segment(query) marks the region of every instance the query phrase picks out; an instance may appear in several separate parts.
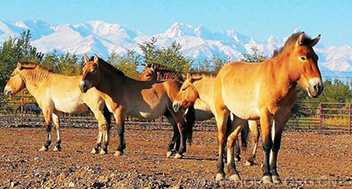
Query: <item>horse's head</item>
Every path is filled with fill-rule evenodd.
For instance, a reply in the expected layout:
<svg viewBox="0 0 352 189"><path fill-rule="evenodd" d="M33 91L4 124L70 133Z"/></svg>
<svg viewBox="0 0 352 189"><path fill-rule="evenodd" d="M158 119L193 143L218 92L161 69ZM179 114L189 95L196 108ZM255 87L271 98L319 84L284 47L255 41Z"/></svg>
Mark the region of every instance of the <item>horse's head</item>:
<svg viewBox="0 0 352 189"><path fill-rule="evenodd" d="M148 64L146 67L145 71L141 73L141 74L138 79L140 81L156 81L157 79L157 74L155 69L156 69L154 64Z"/></svg>
<svg viewBox="0 0 352 189"><path fill-rule="evenodd" d="M293 81L297 81L298 85L304 90L306 91L310 98L314 98L318 97L322 93L323 89L323 84L321 74L318 67L318 57L312 48L319 42L321 36L319 34L316 38L312 39L306 36L304 32L298 34L297 40L291 45L291 52L287 53L283 53L290 58L289 63L290 68L289 68L291 76L290 77ZM282 50L288 52L284 49Z"/></svg>
<svg viewBox="0 0 352 189"><path fill-rule="evenodd" d="M182 85L179 92L176 97L174 102L173 103L173 108L175 112L177 112L188 109L191 105L193 105L199 96L198 91L194 85L193 86L193 82L199 80L203 78L199 77L196 77L198 78L193 77L189 74L187 74L187 78Z"/></svg>
<svg viewBox="0 0 352 189"><path fill-rule="evenodd" d="M86 54L84 57L85 62L85 66L83 68L83 73L79 86L82 92L86 92L91 88L96 86L100 83L101 77L101 73L99 69L99 59L97 55L94 56L93 61L89 60L88 56Z"/></svg>
<svg viewBox="0 0 352 189"><path fill-rule="evenodd" d="M17 65L17 66L11 74L10 78L6 84L5 88L4 89L4 95L6 96L10 96L16 94L26 87L26 84L24 79L21 75L21 70L27 67L26 66L26 65L19 62Z"/></svg>

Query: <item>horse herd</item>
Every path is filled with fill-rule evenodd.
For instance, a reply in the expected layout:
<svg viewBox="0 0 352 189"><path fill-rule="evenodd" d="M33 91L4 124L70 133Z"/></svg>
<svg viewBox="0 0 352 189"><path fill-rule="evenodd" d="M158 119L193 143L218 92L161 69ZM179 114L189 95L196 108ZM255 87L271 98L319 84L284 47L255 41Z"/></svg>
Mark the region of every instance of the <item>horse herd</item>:
<svg viewBox="0 0 352 189"><path fill-rule="evenodd" d="M185 80L178 74L170 70L166 67L155 64L150 64L137 80L128 77L122 72L95 55L93 58L84 57L85 63L82 76L67 76L55 73L48 69L38 64L30 62L19 62L7 83L4 90L6 96L15 94L25 88L33 95L43 112L47 134L47 140L39 151L47 151L51 144L52 138L51 134L52 124L55 128L57 138L54 151L61 151L61 142L59 130L59 121L60 112L71 113L81 113L90 108L98 122L99 129L96 146L92 149L92 153L106 154L108 149L111 117L112 113L116 121L119 141L115 156L122 155L126 146L124 135L125 130L124 126L126 115L145 119L154 119L160 116L164 115L173 127L174 134L168 146L167 157L171 156L175 152L175 159L181 158L186 150L186 141L192 138L192 126L195 120L205 120L215 117L218 130L218 156L216 180L221 180L225 179L224 153L226 144L226 167L230 180L237 181L241 180L235 165L234 149L238 136L244 126L247 122L254 133L255 144L252 155L248 160L248 164L252 164L255 157L256 146L259 136L257 123L260 123L263 142L264 158L262 183L280 183L281 179L277 171L277 158L281 143L282 132L289 118L290 111L297 99L296 88L298 84L312 98L318 97L323 90L322 78L317 64L318 58L313 49L320 39L320 35L312 40L303 32L292 34L281 49L277 51L273 57L261 63L255 64L240 62L227 63L217 74L205 73L188 73Z"/></svg>

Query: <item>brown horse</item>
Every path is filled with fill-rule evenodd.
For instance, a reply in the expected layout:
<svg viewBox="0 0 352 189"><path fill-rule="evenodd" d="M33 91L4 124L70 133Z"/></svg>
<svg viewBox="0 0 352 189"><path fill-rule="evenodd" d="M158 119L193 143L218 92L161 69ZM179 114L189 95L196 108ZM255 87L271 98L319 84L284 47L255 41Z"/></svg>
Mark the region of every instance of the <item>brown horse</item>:
<svg viewBox="0 0 352 189"><path fill-rule="evenodd" d="M318 58L313 49L320 39L320 35L313 39L307 37L304 32L293 34L279 51L277 55L261 63L255 64L239 62L229 63L222 68L214 81L213 88L209 91L209 95L213 98L213 104L212 108L217 122L218 132L218 143L219 147L217 180L221 180L225 177L223 157L224 148L227 141L227 167L231 180L239 181L240 177L236 169L233 159L233 147L243 123L247 120L260 120L263 142L263 149L265 153L263 165L263 176L262 181L265 183L280 183L281 179L277 171L277 157L281 142L282 132L289 118L291 109L295 103L297 98L296 87L298 85L308 93L309 97L315 98L319 96L323 90L323 85L320 72L317 64ZM235 115L235 120L234 127L227 127L227 120L231 112ZM193 87L193 95L198 96L197 90ZM182 86L181 91L192 89L192 87L185 88Z"/></svg>
<svg viewBox="0 0 352 189"><path fill-rule="evenodd" d="M15 94L26 88L36 100L43 113L47 130L47 141L39 151L47 151L51 143L51 135L52 123L54 124L57 134L57 142L54 151L61 151L61 142L59 130L60 126L59 117L61 112L74 114L77 113L83 113L90 108L98 121L99 127L99 132L97 142L97 146L91 151L96 154L101 147L101 154L106 154L109 140L110 119L111 115L105 107L105 102L99 95L97 90L93 88L83 95L78 86L80 80L80 76L69 76L58 74L38 64L29 62L19 62L16 67L6 85L3 93L7 96Z"/></svg>
<svg viewBox="0 0 352 189"><path fill-rule="evenodd" d="M186 138L188 133L187 129L183 127L184 120L183 119L184 113L174 112L172 106L172 102L177 94L180 86L176 81L170 80L163 82L140 82L125 76L122 72L95 55L90 61L86 55L85 58L86 64L83 69L84 71L80 85L81 90L85 92L92 87L96 87L105 101L108 108L114 115L118 127L119 145L115 154L117 156L121 155L126 146L124 138L124 124L126 115L146 119L154 119L166 113L166 116L175 129L176 126L180 133L180 147L175 157L176 158L181 158L186 149ZM169 144L169 150L168 155L171 150Z"/></svg>
<svg viewBox="0 0 352 189"><path fill-rule="evenodd" d="M202 121L210 119L214 117L209 105L212 105L212 98L209 98L209 86L213 84L215 79L216 75L215 73L205 72L196 72L192 73L189 73L188 77L192 78L193 77L197 78L201 77L205 79L198 80L195 85L200 87L196 90L204 97L200 99L196 98L190 103L186 106L183 106L183 109L189 109L194 103L194 108L195 120ZM137 80L144 81L156 81L172 79L183 83L183 87L190 84L191 81L189 80L184 83L184 78L179 74L167 67L162 65L153 63L146 66L146 68L141 74ZM248 121L248 129L241 131L242 142L244 149L247 145L247 139L249 129L252 134L252 139L254 144L251 156L246 160L246 165L250 166L254 165L255 156L256 154L259 137L258 126L256 121ZM239 161L240 159L240 149L238 141L235 148L235 159ZM180 96L175 99L180 100ZM231 122L228 123L231 124Z"/></svg>

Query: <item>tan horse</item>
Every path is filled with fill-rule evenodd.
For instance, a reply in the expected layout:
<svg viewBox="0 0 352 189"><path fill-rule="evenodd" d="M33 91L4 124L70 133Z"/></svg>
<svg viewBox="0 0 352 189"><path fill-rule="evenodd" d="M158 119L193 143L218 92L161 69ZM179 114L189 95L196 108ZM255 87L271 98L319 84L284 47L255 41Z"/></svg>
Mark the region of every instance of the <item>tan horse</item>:
<svg viewBox="0 0 352 189"><path fill-rule="evenodd" d="M174 110L178 111L189 108L189 106L193 104L201 101L205 106L200 110L210 112L211 115L213 115L211 111L214 103L213 102L214 98L212 98L212 93L215 82L215 79L217 74L213 73L201 72L193 72L187 74L187 78L184 82L177 96L175 101L173 103ZM257 121L248 120L249 129L252 133L253 149L251 154L246 161L246 166L251 166L254 164L260 133L259 135ZM234 159L239 159L239 149L238 142L236 142L236 146L235 150L238 150L235 154L237 157ZM246 146L247 144L247 139L248 138L244 137L243 141ZM227 124L232 124L233 120L233 115L230 121L232 122ZM197 113L197 107L195 112ZM241 133L244 134L249 134L247 133Z"/></svg>
<svg viewBox="0 0 352 189"><path fill-rule="evenodd" d="M115 155L118 156L122 154L125 148L124 129L125 117L128 115L139 118L148 119L154 119L168 112L166 116L172 125L177 127L180 133L180 137L181 145L175 157L176 158L181 158L186 149L186 137L188 130L183 127L184 120L183 119L184 113L175 112L172 108L172 102L178 93L179 85L176 81L170 80L163 82L143 82L137 81L126 76L120 71L96 56L90 60L85 56L86 65L84 67L84 72L81 80L80 87L83 92L85 92L92 87L96 87L106 103L108 108L114 115L118 128L119 144ZM171 150L169 145L168 155Z"/></svg>
<svg viewBox="0 0 352 189"><path fill-rule="evenodd" d="M98 121L99 127L99 132L97 142L97 146L91 151L96 154L101 147L101 154L106 154L109 140L110 119L111 115L106 108L104 112L105 102L99 95L96 89L93 88L83 95L78 86L80 80L80 76L67 76L55 73L52 71L38 64L29 62L20 62L12 73L10 78L5 86L4 93L7 96L15 94L26 88L36 100L43 113L47 130L47 141L39 151L47 151L51 143L51 133L52 123L54 124L57 134L57 142L54 151L61 151L61 142L59 130L60 126L59 117L61 112L75 114L84 112L90 108Z"/></svg>
<svg viewBox="0 0 352 189"><path fill-rule="evenodd" d="M240 177L236 169L233 159L233 147L243 123L247 120L260 120L263 142L263 149L265 153L263 165L263 176L262 181L265 183L280 183L281 180L277 171L277 156L280 148L282 132L289 118L291 109L295 103L297 98L296 87L298 84L310 97L315 98L319 96L323 90L323 85L320 72L317 64L318 58L313 49L320 39L320 35L316 38L312 39L306 36L305 33L294 33L286 42L283 48L281 48L277 55L261 63L255 64L239 62L230 63L224 66L218 74L212 86L214 86L209 92L210 98L214 99L212 108L217 122L218 132L218 141L219 147L217 180L223 180L225 175L223 157L224 148L227 141L227 167L231 180L239 181ZM236 116L234 126L236 127L227 127L227 120L231 112ZM196 89L191 87L185 88L181 87L181 91L192 89L194 98L199 96Z"/></svg>

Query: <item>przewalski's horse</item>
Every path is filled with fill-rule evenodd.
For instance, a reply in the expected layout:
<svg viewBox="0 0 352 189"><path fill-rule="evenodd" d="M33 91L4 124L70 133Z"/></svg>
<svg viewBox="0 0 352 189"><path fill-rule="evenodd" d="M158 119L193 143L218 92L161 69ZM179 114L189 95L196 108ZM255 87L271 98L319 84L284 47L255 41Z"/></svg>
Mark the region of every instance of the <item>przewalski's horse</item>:
<svg viewBox="0 0 352 189"><path fill-rule="evenodd" d="M83 69L84 71L80 85L81 90L85 92L92 87L96 88L104 99L108 108L114 115L118 128L119 144L115 155L118 156L122 154L126 146L124 136L124 125L126 115L146 119L154 119L165 114L170 123L175 127L177 127L180 133L180 146L179 150L175 156L175 158L181 158L186 149L186 137L188 134L189 130L183 126L184 120L184 113L174 112L172 107L172 103L178 92L180 84L175 81L171 80L163 82L145 82L137 81L126 76L122 72L95 55L90 61L86 55L85 58L86 64ZM168 155L171 150L172 141L168 147Z"/></svg>
<svg viewBox="0 0 352 189"><path fill-rule="evenodd" d="M52 124L54 124L57 134L57 142L54 151L61 151L61 142L59 130L60 126L59 116L61 112L75 114L84 112L90 108L98 122L99 132L97 142L97 146L91 151L96 154L101 147L101 154L106 153L108 145L111 114L105 107L105 101L99 96L98 91L94 88L90 89L87 93L83 94L80 90L78 86L81 76L68 76L56 73L38 64L30 62L19 62L16 67L6 85L3 93L7 96L13 95L26 88L36 100L43 112L47 134L47 141L39 151L47 151L51 143L52 138L51 135Z"/></svg>
<svg viewBox="0 0 352 189"><path fill-rule="evenodd" d="M260 119L263 142L264 157L263 168L263 176L262 181L265 183L280 183L281 180L277 171L277 157L281 142L282 132L289 118L291 109L295 103L297 97L296 86L299 85L310 97L315 98L319 96L323 90L323 85L320 72L317 64L318 58L313 49L320 39L320 35L312 40L303 33L294 33L286 42L284 46L279 50L277 55L261 63L256 64L239 62L229 63L222 68L215 79L213 87L209 93L214 100L212 108L217 122L218 130L218 140L219 150L216 180L223 180L225 175L224 169L223 154L225 145L227 141L227 168L230 175L230 180L240 181L240 176L236 169L233 159L233 147L243 123L247 120L256 120ZM189 85L188 89L182 86L181 91L186 90L193 91L194 98L198 97L199 95L194 85ZM228 127L227 122L230 113L235 114L234 127Z"/></svg>
<svg viewBox="0 0 352 189"><path fill-rule="evenodd" d="M191 105L198 102L198 101L202 101L207 107L202 111L209 111L212 115L211 111L215 108L212 108L213 104L212 92L214 87L216 75L218 75L214 73L202 72L192 72L187 74L187 78L184 82L177 96L175 101L173 102L173 106L175 111L180 111L187 108ZM248 123L249 129L252 133L253 149L251 154L246 161L246 165L251 166L254 164L259 137L258 126L257 121L249 120ZM239 151L238 143L236 143L236 148L234 149L238 151L235 155L239 156ZM247 143L247 138L244 138L243 142L245 146ZM232 117L229 121L233 122ZM249 134L247 133L241 133L244 134ZM231 122L227 124L232 124Z"/></svg>
<svg viewBox="0 0 352 189"><path fill-rule="evenodd" d="M197 86L201 87L198 90L202 97L201 99L195 98L191 103L183 104L183 109L189 109L194 103L194 108L195 120L202 121L210 119L214 117L209 106L212 105L212 98L207 98L212 95L209 95L210 87L213 83L215 79L216 75L215 73L205 72L194 72L189 76L202 77L205 79L197 81L196 87ZM137 80L144 81L156 81L172 79L180 82L184 85L188 85L188 82L184 83L184 78L179 74L167 67L162 65L153 63L146 66L146 68L141 74ZM254 164L258 141L259 137L258 127L256 121L248 121L249 127L246 131L242 132L242 146L247 147L247 141L248 131L249 130L251 131L254 145L251 156L247 159L246 164L250 166ZM238 143L236 143L235 154L237 160L240 160L240 149ZM176 98L179 99L180 97Z"/></svg>
<svg viewBox="0 0 352 189"><path fill-rule="evenodd" d="M303 32L292 34L288 39L285 44L276 56L258 64L253 64L240 62L230 63L224 66L217 75L213 92L215 117L217 122L219 150L218 167L217 179L223 179L225 174L224 171L223 152L227 138L227 168L230 175L230 179L236 180L240 180L239 174L236 169L232 156L232 147L237 136L241 128L242 123L246 120L255 120L260 119L264 153L263 170L263 176L262 181L265 183L280 183L281 180L277 171L277 157L281 142L282 132L290 116L290 111L296 101L297 97L296 86L298 85L307 93L309 97L315 98L319 96L323 90L323 86L321 74L318 67L318 57L312 48L320 41L320 35L313 39L307 37ZM226 128L226 121L231 111L235 116L235 128Z"/></svg>

